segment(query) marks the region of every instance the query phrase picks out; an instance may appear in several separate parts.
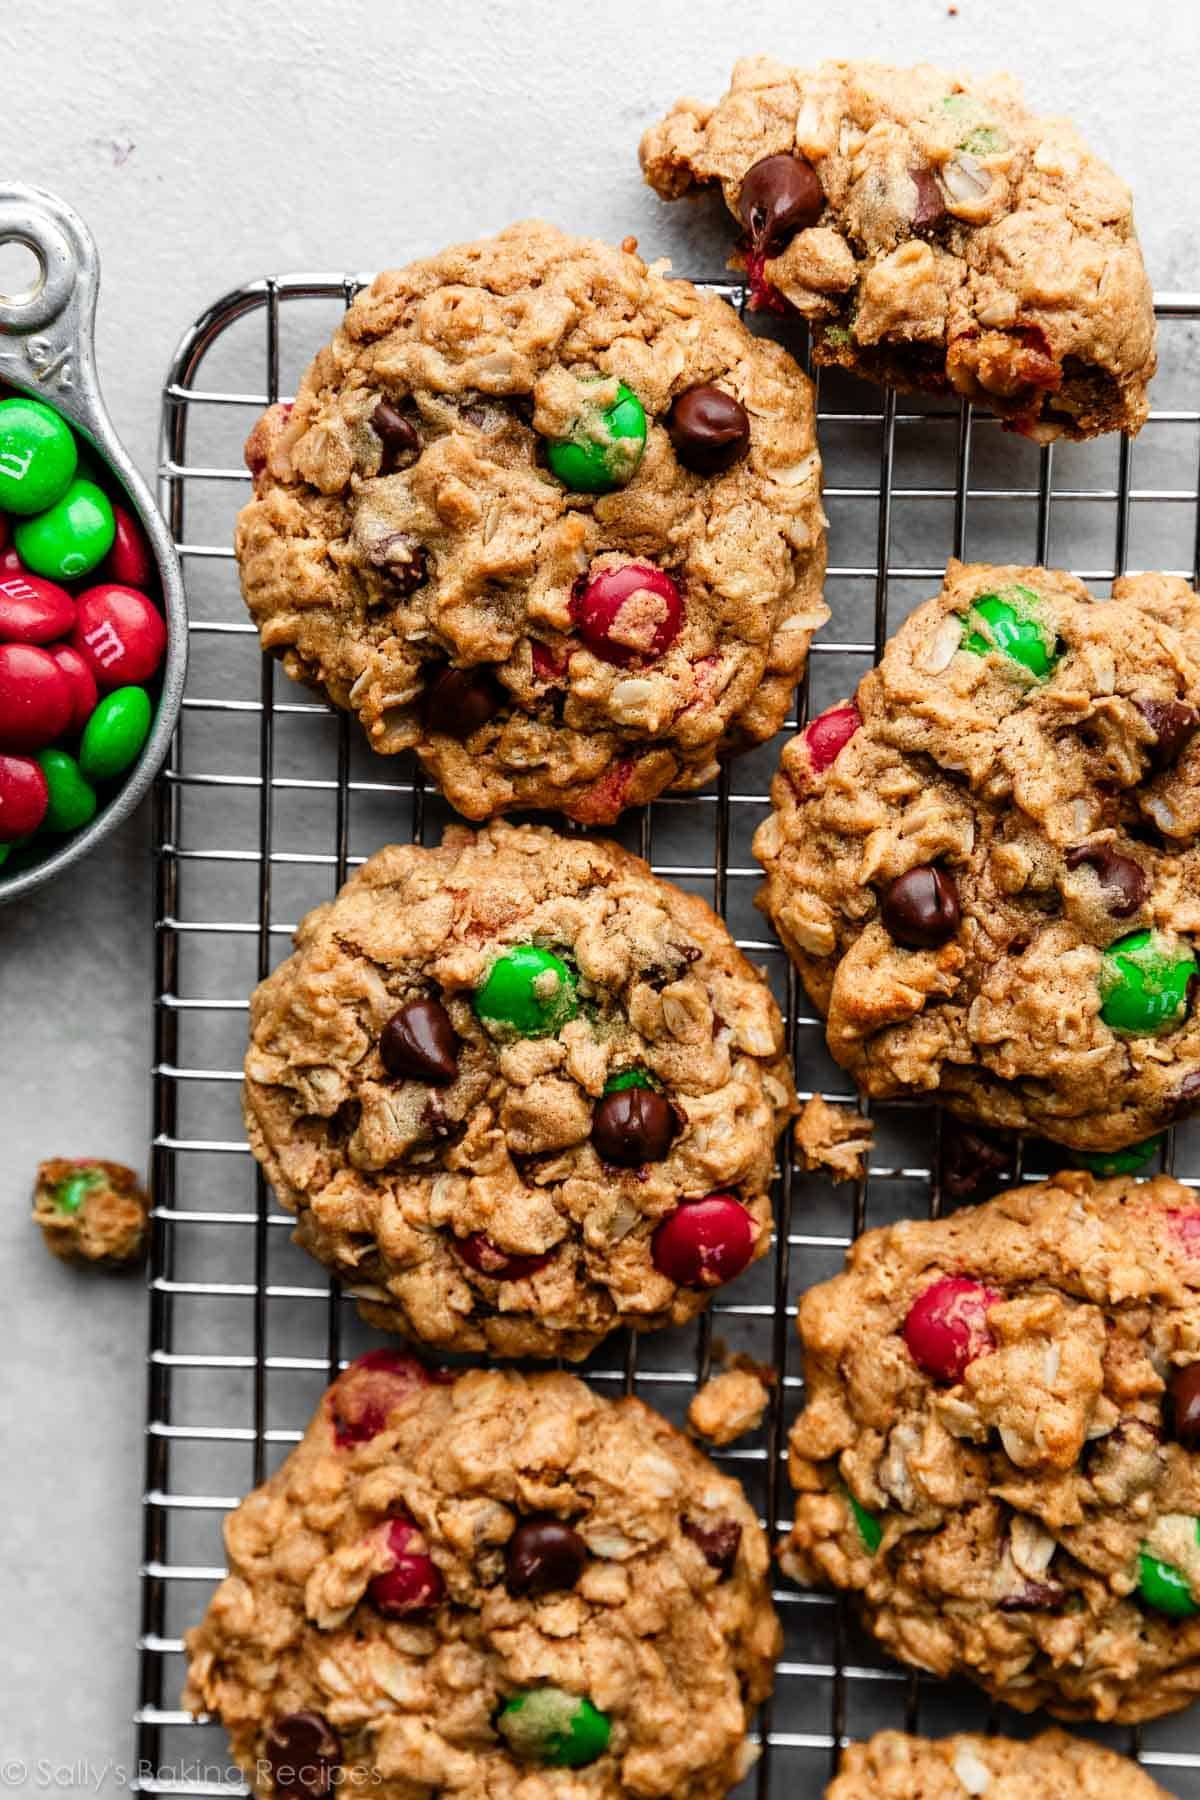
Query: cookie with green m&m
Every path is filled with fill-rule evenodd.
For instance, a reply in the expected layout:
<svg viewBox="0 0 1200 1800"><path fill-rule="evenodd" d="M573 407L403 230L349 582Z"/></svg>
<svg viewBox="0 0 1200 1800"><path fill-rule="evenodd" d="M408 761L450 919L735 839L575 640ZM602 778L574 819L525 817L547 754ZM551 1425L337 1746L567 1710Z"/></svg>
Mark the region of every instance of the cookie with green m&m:
<svg viewBox="0 0 1200 1800"><path fill-rule="evenodd" d="M772 56L739 59L727 92L712 105L684 98L643 134L639 155L646 180L665 201L717 187L737 224L731 264L744 270L750 307L806 320L813 359L896 389L961 395L1037 442L1137 431L1148 415L1147 386L1156 369L1153 297L1135 231L1131 195L1068 120L1033 112L1011 76L835 59L792 68Z"/></svg>
<svg viewBox="0 0 1200 1800"><path fill-rule="evenodd" d="M488 238L379 275L302 378L294 401L275 403L254 428L246 452L256 491L239 518L235 546L249 613L287 672L358 717L373 749L388 756L411 748L459 814L477 821L518 810L552 810L596 826L662 793L703 787L727 755L767 740L783 725L814 632L829 614L822 595L826 543L812 385L793 356L749 330L730 304L639 258L632 239L617 247L528 220Z"/></svg>
<svg viewBox="0 0 1200 1800"><path fill-rule="evenodd" d="M1065 1718L1136 1722L1185 1707L1200 1688L1200 1206L1192 1189L1163 1174L1146 1181L1073 1169L931 1220L906 1219L859 1236L839 1274L804 1292L797 1316L804 1353L804 1406L791 1428L789 1464L795 1495L794 1525L780 1555L785 1572L806 1587L832 1588L851 1597L866 1627L890 1656L949 1677L968 1675L1000 1702ZM1079 1643L1079 1656L1061 1656L1066 1641Z"/></svg>
<svg viewBox="0 0 1200 1800"><path fill-rule="evenodd" d="M102 1159L58 1157L39 1164L34 1191L33 1222L41 1228L48 1249L62 1260L103 1265L129 1264L140 1260L145 1251L150 1201L134 1171L123 1165Z"/></svg>
<svg viewBox="0 0 1200 1800"><path fill-rule="evenodd" d="M354 1359L335 1380L286 1464L230 1515L225 1533L230 1574L187 1639L186 1708L214 1714L228 1727L233 1755L264 1799L314 1800L361 1789L386 1800L414 1800L418 1792L492 1800L584 1795L593 1800L722 1800L754 1764L753 1709L769 1692L783 1638L772 1602L769 1542L739 1482L641 1401L607 1399L568 1374L436 1369L406 1350L381 1348ZM298 1788L286 1772L303 1765L312 1779ZM280 1655L279 1620L287 1619L287 1651Z"/></svg>
<svg viewBox="0 0 1200 1800"><path fill-rule="evenodd" d="M1039 1135L1115 1175L1138 1165L1129 1155L1200 1106L1200 671L1200 599L1181 578L1151 574L1120 578L1105 599L1062 570L949 563L942 591L906 617L856 691L811 718L786 748L754 849L768 876L760 898L826 1020L829 1049L872 1099L934 1095L968 1124Z"/></svg>
<svg viewBox="0 0 1200 1800"><path fill-rule="evenodd" d="M384 849L302 925L295 952L253 995L244 1098L249 1141L306 1246L347 1281L368 1321L441 1350L579 1359L620 1326L646 1330L695 1318L718 1288L735 1282L771 1245L770 1191L775 1139L795 1104L780 1019L765 981L747 964L714 914L614 844L497 823L476 834L452 827L441 846Z"/></svg>

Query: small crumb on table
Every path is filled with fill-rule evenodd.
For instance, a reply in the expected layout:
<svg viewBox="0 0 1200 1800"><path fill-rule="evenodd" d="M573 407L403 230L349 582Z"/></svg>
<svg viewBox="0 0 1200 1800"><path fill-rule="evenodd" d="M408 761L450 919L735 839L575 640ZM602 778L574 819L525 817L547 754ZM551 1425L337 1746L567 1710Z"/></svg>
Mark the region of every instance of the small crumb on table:
<svg viewBox="0 0 1200 1800"><path fill-rule="evenodd" d="M709 1379L698 1392L689 1406L688 1423L693 1432L718 1446L723 1446L760 1425L769 1399L769 1387L763 1373L756 1369L738 1366L730 1368Z"/></svg>
<svg viewBox="0 0 1200 1800"><path fill-rule="evenodd" d="M815 1095L804 1105L795 1127L795 1145L805 1168L811 1171L825 1169L831 1172L835 1181L858 1180L866 1175L866 1160L872 1141L872 1125L855 1108L828 1103L819 1095Z"/></svg>
<svg viewBox="0 0 1200 1800"><path fill-rule="evenodd" d="M123 1165L99 1159L52 1158L39 1165L34 1192L33 1221L41 1228L49 1251L65 1261L110 1265L131 1264L141 1259L145 1250L149 1200L134 1171Z"/></svg>

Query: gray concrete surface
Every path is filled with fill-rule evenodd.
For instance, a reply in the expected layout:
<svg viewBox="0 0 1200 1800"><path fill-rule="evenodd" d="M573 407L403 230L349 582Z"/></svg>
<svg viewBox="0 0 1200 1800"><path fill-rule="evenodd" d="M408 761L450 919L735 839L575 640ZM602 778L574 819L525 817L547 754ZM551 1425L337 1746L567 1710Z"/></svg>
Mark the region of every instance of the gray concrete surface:
<svg viewBox="0 0 1200 1800"><path fill-rule="evenodd" d="M443 0L441 4L242 0L44 0L0 14L0 173L57 189L88 218L103 253L100 366L115 421L148 476L153 472L158 387L171 347L192 315L241 279L277 269L369 269L533 213L673 255L677 267L718 269L725 237L714 210L664 209L640 185L635 156L639 130L681 91L716 97L735 55L762 49L799 62L830 53L1014 69L1039 105L1072 113L1135 186L1141 233L1158 287L1200 287L1195 171L1200 162L1195 8L1182 5L958 0L845 0L828 11L783 0L499 4L497 0ZM148 1132L151 954L146 819L38 901L0 914L0 1018L2 1026L0 1229L6 1275L3 1490L6 1602L0 1624L0 1790L118 1792L132 1746L146 1299L139 1282L80 1276L50 1264L25 1216L30 1173L42 1154L96 1152L144 1164Z"/></svg>

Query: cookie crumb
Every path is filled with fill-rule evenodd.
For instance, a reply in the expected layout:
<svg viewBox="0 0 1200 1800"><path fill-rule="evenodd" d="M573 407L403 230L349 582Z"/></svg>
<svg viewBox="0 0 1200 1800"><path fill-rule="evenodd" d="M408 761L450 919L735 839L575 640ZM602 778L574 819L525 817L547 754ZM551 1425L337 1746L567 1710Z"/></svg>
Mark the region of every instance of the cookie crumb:
<svg viewBox="0 0 1200 1800"><path fill-rule="evenodd" d="M691 1431L718 1446L723 1446L760 1426L770 1396L767 1375L773 1375L773 1371L764 1371L753 1365L740 1363L710 1378L695 1395L688 1409L688 1423Z"/></svg>
<svg viewBox="0 0 1200 1800"><path fill-rule="evenodd" d="M33 1221L41 1228L48 1250L63 1261L126 1266L140 1260L145 1250L149 1200L134 1171L123 1165L99 1159L52 1158L39 1165L34 1191Z"/></svg>
<svg viewBox="0 0 1200 1800"><path fill-rule="evenodd" d="M866 1176L866 1159L871 1146L873 1125L853 1107L830 1104L819 1095L813 1095L803 1108L794 1128L795 1144L806 1170L826 1169L831 1172L835 1181L860 1180Z"/></svg>

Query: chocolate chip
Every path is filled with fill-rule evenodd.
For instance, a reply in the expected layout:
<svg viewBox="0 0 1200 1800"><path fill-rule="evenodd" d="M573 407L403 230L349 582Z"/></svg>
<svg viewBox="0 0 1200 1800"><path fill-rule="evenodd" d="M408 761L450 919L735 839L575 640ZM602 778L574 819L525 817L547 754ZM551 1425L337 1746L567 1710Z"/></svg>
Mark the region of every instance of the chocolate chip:
<svg viewBox="0 0 1200 1800"><path fill-rule="evenodd" d="M605 1161L625 1167L635 1167L662 1160L667 1154L676 1132L673 1110L665 1096L653 1089L634 1087L604 1095L594 1113L591 1138L598 1153Z"/></svg>
<svg viewBox="0 0 1200 1800"><path fill-rule="evenodd" d="M1003 1177L1012 1173L1015 1167L1014 1149L1010 1142L981 1128L965 1126L946 1114L942 1126L939 1172L939 1184L942 1195L956 1202L972 1197L981 1191L994 1192Z"/></svg>
<svg viewBox="0 0 1200 1800"><path fill-rule="evenodd" d="M494 716L504 704L503 690L487 668L478 667L465 669L447 668L437 677L427 693L424 710L424 720L427 730L463 741Z"/></svg>
<svg viewBox="0 0 1200 1800"><path fill-rule="evenodd" d="M882 922L894 940L905 947L930 949L938 947L954 936L960 924L961 914L956 886L950 874L932 865L912 869L892 882L884 895L881 905Z"/></svg>
<svg viewBox="0 0 1200 1800"><path fill-rule="evenodd" d="M1016 1591L1001 1597L998 1602L999 1611L1009 1613L1055 1610L1065 1599L1065 1588L1060 1583L1046 1583L1028 1580Z"/></svg>
<svg viewBox="0 0 1200 1800"><path fill-rule="evenodd" d="M419 454L423 444L415 425L387 400L380 398L371 416L371 425L382 442L384 454L382 467L386 471L405 455Z"/></svg>
<svg viewBox="0 0 1200 1800"><path fill-rule="evenodd" d="M367 560L374 567L382 571L404 596L409 595L428 578L428 558L425 551L410 533L396 532L380 538L373 543L367 553Z"/></svg>
<svg viewBox="0 0 1200 1800"><path fill-rule="evenodd" d="M746 455L750 440L749 418L744 407L735 397L712 384L699 384L680 393L673 402L667 421L667 427L678 461L695 473L710 475L728 470Z"/></svg>
<svg viewBox="0 0 1200 1800"><path fill-rule="evenodd" d="M286 1715L273 1723L266 1736L263 1759L268 1767L277 1800L322 1800L333 1791L341 1754L340 1740L321 1714L306 1710Z"/></svg>
<svg viewBox="0 0 1200 1800"><path fill-rule="evenodd" d="M1134 859L1117 852L1108 845L1091 846L1084 844L1065 849L1064 859L1069 870L1084 866L1093 868L1105 896L1106 910L1116 918L1128 918L1138 911L1144 903L1149 892L1149 880L1141 865Z"/></svg>
<svg viewBox="0 0 1200 1800"><path fill-rule="evenodd" d="M379 1039L380 1056L388 1073L399 1079L409 1078L440 1085L453 1081L457 1074L458 1039L445 1007L435 998L417 998L405 1003L388 1020Z"/></svg>
<svg viewBox="0 0 1200 1800"><path fill-rule="evenodd" d="M1200 1103L1200 1071L1193 1071L1184 1076L1171 1102L1170 1116L1188 1115L1194 1112Z"/></svg>
<svg viewBox="0 0 1200 1800"><path fill-rule="evenodd" d="M733 1573L742 1536L742 1526L733 1520L724 1520L710 1526L703 1525L684 1517L681 1527L684 1534L699 1547L708 1565L717 1570L722 1581Z"/></svg>
<svg viewBox="0 0 1200 1800"><path fill-rule="evenodd" d="M1156 770L1166 768L1178 758L1185 744L1200 723L1200 713L1184 702L1148 699L1136 701L1139 710L1155 734L1157 741L1149 753L1151 766Z"/></svg>
<svg viewBox="0 0 1200 1800"><path fill-rule="evenodd" d="M804 157L782 153L761 160L750 168L743 179L739 199L739 215L747 230L751 248L755 253L771 256L779 253L799 229L815 224L824 208L824 194L819 180L811 164Z"/></svg>
<svg viewBox="0 0 1200 1800"><path fill-rule="evenodd" d="M925 167L915 167L908 171L916 190L916 201L911 222L913 232L918 233L936 230L945 220L947 216L942 190L932 170Z"/></svg>
<svg viewBox="0 0 1200 1800"><path fill-rule="evenodd" d="M1200 1362L1173 1368L1169 1377L1168 1389L1169 1411L1172 1433L1177 1442L1191 1449L1200 1448Z"/></svg>
<svg viewBox="0 0 1200 1800"><path fill-rule="evenodd" d="M506 1586L513 1596L536 1595L573 1588L583 1570L587 1557L586 1544L577 1532L561 1521L549 1517L525 1520L512 1535L506 1550Z"/></svg>

